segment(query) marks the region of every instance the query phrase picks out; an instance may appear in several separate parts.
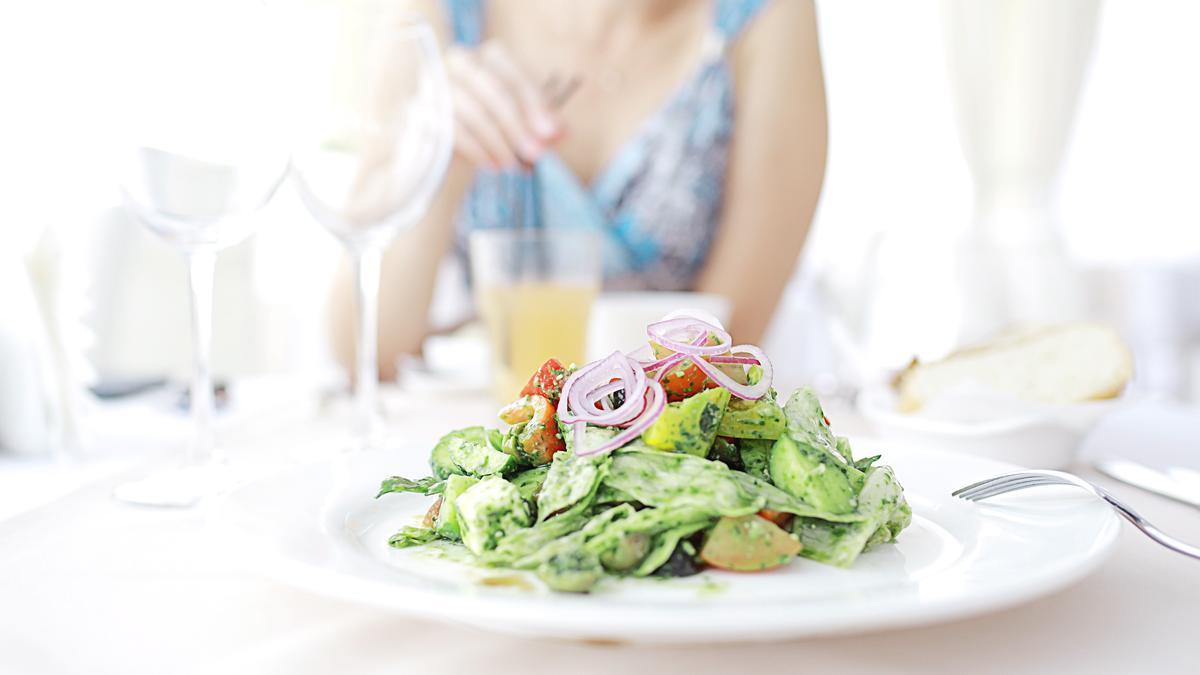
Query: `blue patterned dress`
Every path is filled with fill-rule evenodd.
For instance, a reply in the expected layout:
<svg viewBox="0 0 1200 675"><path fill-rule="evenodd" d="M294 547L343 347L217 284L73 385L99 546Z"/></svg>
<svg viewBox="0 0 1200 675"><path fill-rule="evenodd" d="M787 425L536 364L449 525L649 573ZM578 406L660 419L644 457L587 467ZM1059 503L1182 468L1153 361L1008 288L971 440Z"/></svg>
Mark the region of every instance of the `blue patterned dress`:
<svg viewBox="0 0 1200 675"><path fill-rule="evenodd" d="M544 154L535 167L540 182L542 226L556 228L587 228L602 233L606 288L616 290L689 290L709 252L719 220L734 111L733 83L726 48L766 0L714 0L712 25L701 66L677 91L665 107L654 113L598 174L590 187L583 184L553 151ZM467 235L475 229L515 227L517 215L532 219L533 208L517 208L516 198L528 194L527 175L514 171L479 171L460 211L457 223L457 253L465 259ZM445 0L455 42L476 46L483 36L483 0Z"/></svg>

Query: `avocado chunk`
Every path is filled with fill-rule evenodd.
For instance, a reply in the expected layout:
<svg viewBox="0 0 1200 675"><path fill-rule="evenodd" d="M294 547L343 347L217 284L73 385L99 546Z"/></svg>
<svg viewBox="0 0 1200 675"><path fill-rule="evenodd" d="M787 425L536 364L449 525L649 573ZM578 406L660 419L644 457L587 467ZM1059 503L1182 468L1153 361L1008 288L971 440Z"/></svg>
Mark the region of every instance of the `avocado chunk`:
<svg viewBox="0 0 1200 675"><path fill-rule="evenodd" d="M642 440L648 445L656 449L705 457L713 443L730 397L730 392L722 387L706 390L682 401L668 404L659 417L642 435Z"/></svg>
<svg viewBox="0 0 1200 675"><path fill-rule="evenodd" d="M741 439L759 439L776 440L786 431L787 423L783 409L770 397L753 401L736 399L730 401L726 408L717 432L718 436Z"/></svg>
<svg viewBox="0 0 1200 675"><path fill-rule="evenodd" d="M796 518L793 523L793 531L804 545L800 555L825 563L845 568L853 563L861 553L875 545L894 541L901 531L911 523L912 512L903 495L903 490L889 466L868 468L862 490L858 498L860 513L867 517L864 521L852 523L837 523L811 518Z"/></svg>
<svg viewBox="0 0 1200 675"><path fill-rule="evenodd" d="M531 517L527 505L517 488L507 481L497 477L491 477L468 487L456 500L458 524L463 543L474 555L480 555L486 551L494 549L504 537L531 524Z"/></svg>
<svg viewBox="0 0 1200 675"><path fill-rule="evenodd" d="M770 453L769 471L773 484L818 509L836 514L847 513L855 509L855 493L847 476L833 455L789 434L785 434L776 441Z"/></svg>
<svg viewBox="0 0 1200 675"><path fill-rule="evenodd" d="M435 531L440 535L447 538L456 540L461 538L456 501L460 495L472 486L478 483L477 479L468 476L452 475L447 480L442 495L442 500L434 526Z"/></svg>
<svg viewBox="0 0 1200 675"><path fill-rule="evenodd" d="M739 442L739 454L746 473L767 482L771 482L769 471L770 454L774 444L771 440L744 439Z"/></svg>

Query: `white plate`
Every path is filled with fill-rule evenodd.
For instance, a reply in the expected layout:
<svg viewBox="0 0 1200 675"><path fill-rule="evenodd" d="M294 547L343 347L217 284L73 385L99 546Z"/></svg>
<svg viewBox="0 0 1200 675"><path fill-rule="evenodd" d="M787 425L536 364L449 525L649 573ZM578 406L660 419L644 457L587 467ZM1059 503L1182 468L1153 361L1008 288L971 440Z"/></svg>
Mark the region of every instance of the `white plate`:
<svg viewBox="0 0 1200 675"><path fill-rule="evenodd" d="M801 559L780 570L748 574L713 571L681 580L618 579L585 596L544 591L534 579L526 588L490 584L513 579L511 573L476 568L437 558L423 549L392 550L385 541L397 527L424 512L431 499L418 495L393 495L372 499L380 479L394 473L421 475L425 450L415 449L357 457L353 462L306 465L241 487L229 495L217 512L224 530L237 538L238 551L251 552L264 573L300 588L409 615L439 618L504 632L545 637L672 643L768 640L918 625L973 615L1024 602L1067 585L1093 570L1113 547L1119 521L1105 504L1077 491L1052 487L1011 494L987 504L972 504L950 497L951 489L1015 468L1010 465L959 455L892 448L883 456L895 469L914 511L914 521L895 544L882 546L863 555L852 568L843 570Z"/></svg>

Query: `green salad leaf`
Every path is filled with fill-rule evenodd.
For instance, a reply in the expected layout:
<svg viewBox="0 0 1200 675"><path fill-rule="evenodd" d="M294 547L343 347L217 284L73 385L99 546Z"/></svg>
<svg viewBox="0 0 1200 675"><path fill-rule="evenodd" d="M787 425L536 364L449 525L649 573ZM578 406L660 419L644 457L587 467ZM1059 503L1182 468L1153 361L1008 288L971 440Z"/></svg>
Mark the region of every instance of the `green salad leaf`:
<svg viewBox="0 0 1200 675"><path fill-rule="evenodd" d="M871 547L891 542L911 523L912 513L891 467L878 464L880 455L855 459L848 439L835 436L813 391L798 389L781 408L772 393L758 401L731 400L727 389L707 389L671 406L643 435L608 453L580 456L574 454L574 434L563 428L568 450L556 453L549 465L523 470L514 455L503 451L504 432L471 426L442 436L430 454L431 476L413 480L395 475L383 481L379 495L406 492L441 496L430 527L404 526L388 540L394 548L418 546L438 539L461 543L478 565L531 572L553 591L588 592L607 577L692 574L703 564L739 569L761 569L796 556L846 568ZM731 519L770 530L784 544L770 561L759 561L756 549L728 537L698 553L696 549L713 543L712 528ZM583 448L595 448L614 437L616 429L587 426L582 437ZM758 521L755 513L773 522Z"/></svg>

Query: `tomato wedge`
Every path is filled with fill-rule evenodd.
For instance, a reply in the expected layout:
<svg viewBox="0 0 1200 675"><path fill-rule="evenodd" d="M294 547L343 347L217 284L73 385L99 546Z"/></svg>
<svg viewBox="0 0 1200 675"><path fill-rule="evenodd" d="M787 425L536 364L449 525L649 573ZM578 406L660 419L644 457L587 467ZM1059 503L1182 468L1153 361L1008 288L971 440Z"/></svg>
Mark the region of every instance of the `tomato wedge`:
<svg viewBox="0 0 1200 675"><path fill-rule="evenodd" d="M536 394L522 397L502 409L499 414L500 420L520 427L514 426L515 438L515 450L518 458L534 466L548 464L555 453L565 450L565 444L561 436L554 413L555 408L547 397Z"/></svg>
<svg viewBox="0 0 1200 675"><path fill-rule="evenodd" d="M770 521L781 528L785 528L789 525L793 518L793 514L769 509L762 509L756 514L760 517Z"/></svg>
<svg viewBox="0 0 1200 675"><path fill-rule="evenodd" d="M756 515L721 518L709 533L700 553L700 558L713 567L734 571L755 571L771 569L788 563L801 549L801 544L795 535L788 534L771 522Z"/></svg>
<svg viewBox="0 0 1200 675"><path fill-rule="evenodd" d="M550 401L552 405L556 406L561 395L563 385L570 374L569 370L562 365L557 359L551 358L540 366L520 392L520 396L541 395Z"/></svg>

